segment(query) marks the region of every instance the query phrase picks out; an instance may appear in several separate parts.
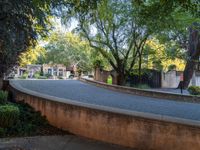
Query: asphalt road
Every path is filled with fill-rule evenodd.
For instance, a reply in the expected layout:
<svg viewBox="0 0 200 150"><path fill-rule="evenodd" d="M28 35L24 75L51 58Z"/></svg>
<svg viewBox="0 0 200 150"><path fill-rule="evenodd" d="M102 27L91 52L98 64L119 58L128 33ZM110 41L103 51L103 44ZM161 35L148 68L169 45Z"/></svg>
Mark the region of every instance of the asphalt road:
<svg viewBox="0 0 200 150"><path fill-rule="evenodd" d="M75 80L17 80L14 82L18 82L22 87L38 92L58 97L70 99L76 101L80 101L80 102L93 104L106 106L123 109L133 111L145 112L149 113L162 115L179 118L189 119L193 120L200 121L200 104L189 103L185 102L180 102L168 100L152 98L148 97L132 95L113 91L98 87Z"/></svg>

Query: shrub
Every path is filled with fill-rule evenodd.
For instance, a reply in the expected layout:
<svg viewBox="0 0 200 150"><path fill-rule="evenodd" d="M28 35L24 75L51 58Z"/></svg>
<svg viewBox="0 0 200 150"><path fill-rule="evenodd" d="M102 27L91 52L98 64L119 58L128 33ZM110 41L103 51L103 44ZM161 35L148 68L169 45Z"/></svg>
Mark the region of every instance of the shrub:
<svg viewBox="0 0 200 150"><path fill-rule="evenodd" d="M47 77L45 76L39 76L38 79L47 79Z"/></svg>
<svg viewBox="0 0 200 150"><path fill-rule="evenodd" d="M4 128L11 127L13 125L18 121L20 113L18 107L17 107L13 105L2 105L4 106L0 106L0 127Z"/></svg>
<svg viewBox="0 0 200 150"><path fill-rule="evenodd" d="M18 135L24 136L33 135L37 134L37 130L40 128L47 126L48 126L48 122L44 116L43 115L42 117L40 112L36 112L32 107L25 103L21 102L20 102L16 104L18 107L20 112L19 121L11 127L9 128L7 128L7 134L10 135Z"/></svg>
<svg viewBox="0 0 200 150"><path fill-rule="evenodd" d="M5 134L5 129L0 127L0 137L3 137Z"/></svg>
<svg viewBox="0 0 200 150"><path fill-rule="evenodd" d="M0 91L0 106L2 104L6 104L7 103L8 93L7 91Z"/></svg>
<svg viewBox="0 0 200 150"><path fill-rule="evenodd" d="M40 77L40 73L36 73L32 76L37 79Z"/></svg>
<svg viewBox="0 0 200 150"><path fill-rule="evenodd" d="M59 76L58 75L58 79L65 79L63 77Z"/></svg>
<svg viewBox="0 0 200 150"><path fill-rule="evenodd" d="M24 72L21 78L21 79L25 79L28 78L28 73L26 71L25 74Z"/></svg>
<svg viewBox="0 0 200 150"><path fill-rule="evenodd" d="M200 86L191 86L188 88L188 92L192 95L200 95Z"/></svg>
<svg viewBox="0 0 200 150"><path fill-rule="evenodd" d="M48 78L51 78L52 76L52 75L48 73L44 75Z"/></svg>
<svg viewBox="0 0 200 150"><path fill-rule="evenodd" d="M136 84L138 85L133 85L133 87L141 89L149 89L150 88L149 85L145 84Z"/></svg>
<svg viewBox="0 0 200 150"><path fill-rule="evenodd" d="M174 64L172 64L168 66L168 71L175 70L176 70L176 65Z"/></svg>

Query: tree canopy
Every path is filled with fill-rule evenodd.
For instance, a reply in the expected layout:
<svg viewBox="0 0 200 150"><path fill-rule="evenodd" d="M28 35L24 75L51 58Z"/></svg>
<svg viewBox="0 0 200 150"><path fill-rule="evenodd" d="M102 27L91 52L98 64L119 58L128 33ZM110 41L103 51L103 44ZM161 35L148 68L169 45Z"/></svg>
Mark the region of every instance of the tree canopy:
<svg viewBox="0 0 200 150"><path fill-rule="evenodd" d="M126 77L134 66L138 66L140 75L144 53L144 49L146 41L155 37L162 41L164 40L168 49L177 48L179 50L187 47L188 45L186 40L188 34L187 29L194 22L199 22L200 2L188 0L180 1L181 0L170 1L166 0L136 1L127 0L123 1L102 0L97 3L97 7L86 12L72 9L71 17L69 13L63 17L66 23L72 18L76 18L78 25L77 32L87 39L92 47L97 50L107 59L110 64L118 73L118 84L123 84Z"/></svg>
<svg viewBox="0 0 200 150"><path fill-rule="evenodd" d="M46 63L63 64L69 67L70 66L77 66L79 70L84 71L91 71L93 67L93 62L95 58L96 57L91 57L93 52L91 49L91 48L87 42L83 40L78 36L75 35L69 32L68 33L58 32L53 32L50 37L48 43L45 47L46 51L45 62Z"/></svg>
<svg viewBox="0 0 200 150"><path fill-rule="evenodd" d="M1 0L0 3L0 76L1 78L4 72L5 74L7 70L15 65L18 60L20 53L26 51L29 47L34 45L36 41L36 39L40 36L38 35L43 36L47 33L48 29L48 19L50 12L51 14L51 9L52 1L48 0L41 1L33 0L28 1L26 0L8 0L4 1Z"/></svg>

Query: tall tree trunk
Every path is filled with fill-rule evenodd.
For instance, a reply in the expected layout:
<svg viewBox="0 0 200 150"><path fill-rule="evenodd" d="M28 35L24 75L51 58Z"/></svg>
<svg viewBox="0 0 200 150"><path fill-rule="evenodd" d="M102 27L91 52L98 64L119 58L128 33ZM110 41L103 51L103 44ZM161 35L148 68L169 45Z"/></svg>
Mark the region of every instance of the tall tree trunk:
<svg viewBox="0 0 200 150"><path fill-rule="evenodd" d="M125 85L125 84L126 80L125 82L126 78L126 77L124 73L120 72L118 72L117 79L117 85Z"/></svg>
<svg viewBox="0 0 200 150"><path fill-rule="evenodd" d="M185 89L189 86L191 78L192 78L195 67L195 64L197 64L193 61L187 61L184 72L183 73L184 80L183 81L183 88ZM180 88L180 85L179 86Z"/></svg>
<svg viewBox="0 0 200 150"><path fill-rule="evenodd" d="M188 54L188 58L184 71L183 75L184 77L183 84L183 88L185 88L186 89L189 85L191 78L192 78L195 67L195 66L199 60L200 52L200 33L198 29L194 27L200 26L198 24L194 23L193 22L193 26L189 28L190 36L189 34L189 39ZM179 86L180 88L180 84L179 82Z"/></svg>

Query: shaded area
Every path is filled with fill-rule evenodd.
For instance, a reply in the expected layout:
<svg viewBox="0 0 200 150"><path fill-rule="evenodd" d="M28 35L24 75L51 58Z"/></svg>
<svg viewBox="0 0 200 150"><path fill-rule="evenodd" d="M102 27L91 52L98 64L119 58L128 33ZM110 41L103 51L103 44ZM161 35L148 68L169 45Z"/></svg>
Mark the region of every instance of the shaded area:
<svg viewBox="0 0 200 150"><path fill-rule="evenodd" d="M64 136L50 136L34 137L22 138L4 139L0 139L0 150L126 150L124 149L129 150L129 148L123 148L123 147L105 143L87 139L71 135L66 135Z"/></svg>

